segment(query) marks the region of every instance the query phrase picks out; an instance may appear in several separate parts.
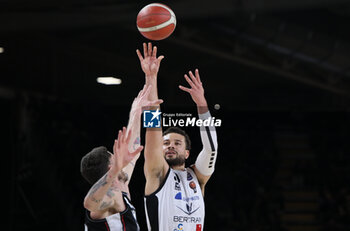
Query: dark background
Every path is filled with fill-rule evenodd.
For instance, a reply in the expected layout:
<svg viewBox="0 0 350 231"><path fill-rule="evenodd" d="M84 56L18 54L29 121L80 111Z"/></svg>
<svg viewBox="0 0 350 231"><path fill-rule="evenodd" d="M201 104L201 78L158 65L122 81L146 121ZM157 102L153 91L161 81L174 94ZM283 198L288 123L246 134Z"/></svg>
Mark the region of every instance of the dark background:
<svg viewBox="0 0 350 231"><path fill-rule="evenodd" d="M179 84L185 85L183 73L199 68L212 116L223 119L222 127L217 129L219 150L215 173L206 188L206 230L287 230L295 231L333 230L350 230L349 156L350 34L350 0L216 0L178 0L174 1L159 1L171 7L177 16L177 26L171 38L153 43L158 46L159 54L165 55L159 75L159 97L164 99L163 112L195 112L195 106L190 97L178 89ZM90 186L80 177L79 166L81 157L96 146L104 145L110 149L118 129L127 124L131 102L143 85L144 79L135 50L147 41L136 29L136 14L150 1L104 0L0 0L0 45L5 50L0 55L1 160L3 175L3 230L83 230L83 199ZM130 187L141 227L145 230L143 203L144 178L143 173L143 157L138 161ZM194 145L189 163L193 162L201 147L197 129L188 128ZM115 76L122 79L122 84L117 86L100 85L96 81L97 76ZM215 104L221 105L219 110L213 109Z"/></svg>

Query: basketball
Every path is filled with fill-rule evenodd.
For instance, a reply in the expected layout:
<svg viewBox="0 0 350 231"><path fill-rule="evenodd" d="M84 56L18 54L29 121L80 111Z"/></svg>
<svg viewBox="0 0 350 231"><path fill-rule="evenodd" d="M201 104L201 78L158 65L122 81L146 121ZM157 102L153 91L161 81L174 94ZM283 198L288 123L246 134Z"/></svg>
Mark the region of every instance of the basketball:
<svg viewBox="0 0 350 231"><path fill-rule="evenodd" d="M147 5L141 9L137 16L137 27L139 31L142 35L148 39L153 40L162 40L170 36L173 32L176 26L176 17L173 11L167 6L163 4L157 3L154 3Z"/></svg>

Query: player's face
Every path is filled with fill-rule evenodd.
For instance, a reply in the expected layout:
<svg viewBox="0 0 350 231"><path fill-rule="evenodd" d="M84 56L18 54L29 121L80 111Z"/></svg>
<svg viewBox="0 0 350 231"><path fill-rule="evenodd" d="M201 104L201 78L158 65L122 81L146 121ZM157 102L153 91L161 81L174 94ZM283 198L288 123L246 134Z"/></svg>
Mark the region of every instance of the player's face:
<svg viewBox="0 0 350 231"><path fill-rule="evenodd" d="M169 133L163 137L163 153L166 160L170 166L176 166L185 164L185 160L187 159L189 155L189 151L187 150L186 149L185 137L179 134L175 133Z"/></svg>

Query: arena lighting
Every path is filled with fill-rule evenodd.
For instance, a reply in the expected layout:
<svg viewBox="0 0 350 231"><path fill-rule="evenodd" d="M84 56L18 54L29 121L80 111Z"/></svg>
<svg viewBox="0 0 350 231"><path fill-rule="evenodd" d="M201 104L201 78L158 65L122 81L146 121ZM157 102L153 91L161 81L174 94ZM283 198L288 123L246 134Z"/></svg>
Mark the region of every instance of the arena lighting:
<svg viewBox="0 0 350 231"><path fill-rule="evenodd" d="M109 85L118 85L122 83L122 80L118 78L112 77L98 77L97 80L97 82L102 84Z"/></svg>
<svg viewBox="0 0 350 231"><path fill-rule="evenodd" d="M4 48L2 47L0 47L0 53L4 53Z"/></svg>

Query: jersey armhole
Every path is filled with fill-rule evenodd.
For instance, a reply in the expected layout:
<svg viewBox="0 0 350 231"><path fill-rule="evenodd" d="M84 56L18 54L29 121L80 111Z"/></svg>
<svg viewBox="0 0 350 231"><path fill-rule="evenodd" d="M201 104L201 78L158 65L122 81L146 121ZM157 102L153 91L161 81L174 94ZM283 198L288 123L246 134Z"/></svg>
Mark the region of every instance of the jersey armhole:
<svg viewBox="0 0 350 231"><path fill-rule="evenodd" d="M120 211L119 213L120 215L124 215L127 211L131 210L130 203L131 205L131 202L128 197L126 192L122 192L122 195L123 201L125 205L125 209L124 211Z"/></svg>
<svg viewBox="0 0 350 231"><path fill-rule="evenodd" d="M106 220L106 218L94 219L91 217L91 212L89 210L85 209L85 213L86 219L90 222L94 223L105 222Z"/></svg>
<svg viewBox="0 0 350 231"><path fill-rule="evenodd" d="M160 191L168 179L169 174L170 174L171 169L169 166L169 168L164 179L164 180L160 185L156 191L148 195L144 195L146 198L149 197L153 196Z"/></svg>

